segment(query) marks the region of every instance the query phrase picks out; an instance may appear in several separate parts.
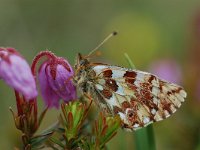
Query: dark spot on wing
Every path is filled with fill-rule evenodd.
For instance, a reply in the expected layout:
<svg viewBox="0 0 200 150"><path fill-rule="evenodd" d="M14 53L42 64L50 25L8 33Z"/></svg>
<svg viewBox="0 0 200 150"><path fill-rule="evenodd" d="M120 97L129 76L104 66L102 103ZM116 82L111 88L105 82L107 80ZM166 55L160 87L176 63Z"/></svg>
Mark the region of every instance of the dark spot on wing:
<svg viewBox="0 0 200 150"><path fill-rule="evenodd" d="M106 79L105 82L106 80L105 86L112 90L112 91L116 92L118 90L118 86L115 80L111 79Z"/></svg>
<svg viewBox="0 0 200 150"><path fill-rule="evenodd" d="M123 77L124 77L126 82L132 84L133 84L137 75L137 73L132 71L126 71L126 72Z"/></svg>
<svg viewBox="0 0 200 150"><path fill-rule="evenodd" d="M173 113L170 107L172 105L169 103L163 103L163 109L169 112L169 114L172 114Z"/></svg>
<svg viewBox="0 0 200 150"><path fill-rule="evenodd" d="M118 112L123 112L123 110L117 106L113 106L113 110L116 115Z"/></svg>
<svg viewBox="0 0 200 150"><path fill-rule="evenodd" d="M112 96L112 92L109 90L105 89L104 88L101 92L104 97L108 99L110 99Z"/></svg>
<svg viewBox="0 0 200 150"><path fill-rule="evenodd" d="M111 78L112 76L112 70L108 69L107 69L103 71L103 76L107 78Z"/></svg>
<svg viewBox="0 0 200 150"><path fill-rule="evenodd" d="M128 101L124 101L123 103L122 101L122 109L125 110L126 110L126 109L131 107L130 103Z"/></svg>
<svg viewBox="0 0 200 150"><path fill-rule="evenodd" d="M149 79L148 80L148 81L151 85L152 81L153 80L157 78L153 75L150 75Z"/></svg>

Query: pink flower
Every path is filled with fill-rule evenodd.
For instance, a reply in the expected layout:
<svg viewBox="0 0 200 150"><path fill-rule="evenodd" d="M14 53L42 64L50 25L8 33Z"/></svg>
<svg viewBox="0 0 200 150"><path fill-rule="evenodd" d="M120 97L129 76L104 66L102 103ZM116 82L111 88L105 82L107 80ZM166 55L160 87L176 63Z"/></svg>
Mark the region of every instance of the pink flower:
<svg viewBox="0 0 200 150"><path fill-rule="evenodd" d="M18 92L20 93L28 100L36 98L38 93L37 92L35 81L30 68L28 64L17 52L14 48L0 48L0 79L4 80L7 84L13 88Z"/></svg>
<svg viewBox="0 0 200 150"><path fill-rule="evenodd" d="M150 72L151 72L156 75L160 77L161 78L174 83L180 83L181 81L182 76L181 75L181 71L180 67L174 60L168 59L163 59L165 60L160 60L156 61L152 64L150 66Z"/></svg>
<svg viewBox="0 0 200 150"><path fill-rule="evenodd" d="M40 66L39 73L39 82L41 90L41 93L46 105L49 107L54 107L58 108L59 106L59 100L62 99L66 102L73 100L75 100L77 96L76 95L76 89L72 82L72 77L74 74L74 72L72 68L68 62L64 59L60 57L56 57L55 55L50 55L54 57L48 57L48 59ZM48 52L46 53L51 53L49 52Z"/></svg>

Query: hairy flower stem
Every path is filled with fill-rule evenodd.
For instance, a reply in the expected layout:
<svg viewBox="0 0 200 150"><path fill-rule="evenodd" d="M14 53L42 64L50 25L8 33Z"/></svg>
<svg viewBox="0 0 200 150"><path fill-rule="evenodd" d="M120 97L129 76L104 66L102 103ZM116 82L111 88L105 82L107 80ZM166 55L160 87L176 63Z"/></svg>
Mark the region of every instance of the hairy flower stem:
<svg viewBox="0 0 200 150"><path fill-rule="evenodd" d="M32 72L35 77L36 75L36 66L40 59L45 56L45 57L53 59L56 59L56 57L52 52L48 51L44 51L40 52L39 54L37 54L33 60L31 67Z"/></svg>
<svg viewBox="0 0 200 150"><path fill-rule="evenodd" d="M145 128L139 129L140 130L136 131L135 136L135 140L136 142L135 141L136 149L139 150L156 150L155 140L154 136L153 127L154 126L150 125ZM127 60L129 64L132 69L136 69L135 65L133 63L127 53L123 54L125 55L126 59Z"/></svg>

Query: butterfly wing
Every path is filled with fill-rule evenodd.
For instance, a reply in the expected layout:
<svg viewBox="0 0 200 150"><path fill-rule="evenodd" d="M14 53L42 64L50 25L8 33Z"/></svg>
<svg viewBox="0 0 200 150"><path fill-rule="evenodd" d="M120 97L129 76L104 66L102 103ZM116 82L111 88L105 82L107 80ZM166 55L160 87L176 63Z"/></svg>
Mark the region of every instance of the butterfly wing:
<svg viewBox="0 0 200 150"><path fill-rule="evenodd" d="M142 127L146 126L151 123L162 120L168 117L173 113L179 108L186 97L186 93L183 88L177 85L160 79L156 76L149 73L144 72L135 70L130 70L122 67L105 65L93 64L92 70L95 71L94 85L95 91L99 94L99 99L103 100L107 107L113 115L118 114L122 120L122 124L123 128L128 129L135 130Z"/></svg>

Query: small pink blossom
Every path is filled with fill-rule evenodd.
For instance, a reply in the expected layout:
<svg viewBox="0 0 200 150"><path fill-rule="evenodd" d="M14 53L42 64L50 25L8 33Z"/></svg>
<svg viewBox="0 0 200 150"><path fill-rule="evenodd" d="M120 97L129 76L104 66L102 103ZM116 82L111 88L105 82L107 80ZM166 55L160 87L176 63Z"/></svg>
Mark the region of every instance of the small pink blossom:
<svg viewBox="0 0 200 150"><path fill-rule="evenodd" d="M76 95L76 89L71 80L74 74L74 72L72 68L68 62L64 59L60 57L56 57L55 54L53 57L49 57L40 67L38 77L39 75L39 82L42 96L44 100L46 105L49 107L54 107L58 108L59 106L59 100L62 99L66 102L73 100L75 100L77 96Z"/></svg>
<svg viewBox="0 0 200 150"><path fill-rule="evenodd" d="M20 93L25 96L26 100L28 100L33 99L37 97L37 91L35 81L30 68L26 60L21 57L14 48L0 48L0 79L4 80L6 83Z"/></svg>

